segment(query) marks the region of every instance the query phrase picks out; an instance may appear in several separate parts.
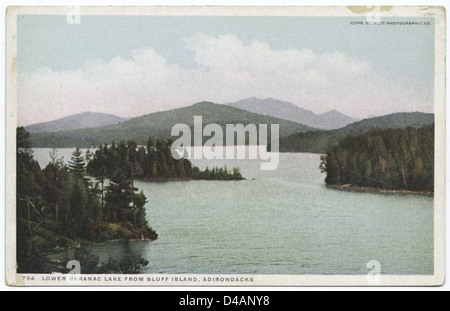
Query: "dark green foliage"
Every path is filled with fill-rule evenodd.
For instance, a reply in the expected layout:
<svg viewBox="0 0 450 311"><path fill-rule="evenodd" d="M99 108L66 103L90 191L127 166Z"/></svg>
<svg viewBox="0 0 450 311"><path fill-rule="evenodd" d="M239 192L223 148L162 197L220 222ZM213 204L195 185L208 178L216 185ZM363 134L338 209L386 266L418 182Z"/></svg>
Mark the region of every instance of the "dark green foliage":
<svg viewBox="0 0 450 311"><path fill-rule="evenodd" d="M222 168L213 168L211 169L207 168L203 171L200 171L200 169L196 167L194 167L192 173L193 179L200 180L242 180L244 179L241 174L239 168L234 168L230 171L226 166Z"/></svg>
<svg viewBox="0 0 450 311"><path fill-rule="evenodd" d="M16 133L16 139L17 149L30 149L32 146L30 139L30 134L23 128L25 127L18 127Z"/></svg>
<svg viewBox="0 0 450 311"><path fill-rule="evenodd" d="M16 200L17 252L17 262L21 272L21 267L44 266L37 257L35 263L29 260L37 251L36 247L33 242L33 234L35 230L35 225L32 221L40 216L42 209L42 195L43 191L42 187L43 177L39 164L33 159L32 152L28 149L32 147L29 138L29 134L22 128L17 128L17 150L16 154L17 158L16 167L17 176L16 181Z"/></svg>
<svg viewBox="0 0 450 311"><path fill-rule="evenodd" d="M434 125L422 128L411 128L392 130L375 130L359 136L350 136L340 142L337 146L333 147L322 157L321 170L327 173L325 182L329 185L340 185L349 184L354 186L379 188L393 190L434 191Z"/></svg>
<svg viewBox="0 0 450 311"><path fill-rule="evenodd" d="M332 147L337 145L342 140L348 136L356 136L375 129L395 129L411 127L418 128L434 124L434 114L417 113L397 113L385 116L367 119L351 124L341 129L326 131L310 131L303 133L298 133L285 137L281 137L280 142L280 152L294 152L325 153Z"/></svg>
<svg viewBox="0 0 450 311"><path fill-rule="evenodd" d="M110 185L111 186L107 187L107 191L105 199L104 217L107 222L113 223L117 223L121 222L126 223L133 223L134 206L135 198L138 195L135 193L136 189L132 186L131 181L123 179L116 179L111 181ZM134 226L137 228L137 225Z"/></svg>
<svg viewBox="0 0 450 311"><path fill-rule="evenodd" d="M150 138L147 142L147 148L139 147L135 141L122 142L117 145L113 142L111 146L106 145L100 148L95 152L87 166L87 173L101 182L107 178L113 181L112 185L117 185L117 180L123 180L119 183L124 187L121 191L128 188L125 183L130 183L133 188L133 179L152 181L187 180L242 180L243 178L238 168L230 171L226 168L215 168L202 172L189 161L186 154L179 160L174 158L171 151L172 141L156 140L155 145Z"/></svg>
<svg viewBox="0 0 450 311"><path fill-rule="evenodd" d="M98 184L92 185L86 173L86 161L77 147L67 167L58 157L56 149L50 152L51 162L42 170L37 162L33 158L27 132L18 127L17 132L18 141L17 146L17 258L19 272L47 272L51 267L40 254L57 248L78 247L84 241L104 241L118 238L125 239L156 239L157 235L148 225L145 212L146 196L133 187L133 178L135 171L129 156L137 158L124 144L120 144L115 152L120 156L118 162L109 163L114 174L106 193L105 205L103 184L108 172L100 152L95 153L98 157L89 155L90 171L96 179L101 181L102 185L100 190Z"/></svg>
<svg viewBox="0 0 450 311"><path fill-rule="evenodd" d="M78 147L77 147L73 154L71 159L69 162L69 167L73 174L80 178L82 178L85 176L85 172L86 168L85 169L86 164L85 159L82 155L82 153L79 149Z"/></svg>

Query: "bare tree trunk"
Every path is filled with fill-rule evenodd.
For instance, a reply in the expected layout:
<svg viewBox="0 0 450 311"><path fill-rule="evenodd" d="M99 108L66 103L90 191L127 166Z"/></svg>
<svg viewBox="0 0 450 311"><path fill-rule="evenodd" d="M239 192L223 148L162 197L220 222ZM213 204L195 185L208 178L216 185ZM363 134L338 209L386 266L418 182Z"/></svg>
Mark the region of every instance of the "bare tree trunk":
<svg viewBox="0 0 450 311"><path fill-rule="evenodd" d="M402 161L401 164L401 173L404 186L406 187L407 182L406 179L406 175L404 161Z"/></svg>
<svg viewBox="0 0 450 311"><path fill-rule="evenodd" d="M104 180L102 180L101 186L102 184L101 195L101 207L103 211L104 203Z"/></svg>
<svg viewBox="0 0 450 311"><path fill-rule="evenodd" d="M27 198L28 216L28 229L29 235L28 248L27 252L30 257L33 251L33 234L31 228L31 214L30 201L28 197Z"/></svg>
<svg viewBox="0 0 450 311"><path fill-rule="evenodd" d="M28 220L30 223L31 219L31 211L29 198L27 198L28 215ZM30 224L29 225L30 227Z"/></svg>

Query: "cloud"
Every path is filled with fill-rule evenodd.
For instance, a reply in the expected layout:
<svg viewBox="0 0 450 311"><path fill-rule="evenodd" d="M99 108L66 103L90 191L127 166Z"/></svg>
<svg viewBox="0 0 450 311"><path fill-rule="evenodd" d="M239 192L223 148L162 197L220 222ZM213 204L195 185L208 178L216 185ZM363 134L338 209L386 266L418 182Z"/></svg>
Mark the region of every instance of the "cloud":
<svg viewBox="0 0 450 311"><path fill-rule="evenodd" d="M320 54L308 49L273 50L266 42L254 41L246 45L236 36L228 35L213 37L200 33L185 39L186 49L193 52L196 68L186 68L170 63L150 47L133 51L131 58L116 57L108 61L92 60L86 61L83 67L72 71L57 71L47 68L19 75L18 91L19 124L24 125L52 120L71 114L87 111L96 111L130 117L189 105L199 101L208 100L220 103L230 102L253 96L264 98L270 97L290 101L304 108L319 112L335 109L356 117L385 114L397 111L432 111L432 90L416 90L405 81L392 73L375 68L370 64L339 52Z"/></svg>

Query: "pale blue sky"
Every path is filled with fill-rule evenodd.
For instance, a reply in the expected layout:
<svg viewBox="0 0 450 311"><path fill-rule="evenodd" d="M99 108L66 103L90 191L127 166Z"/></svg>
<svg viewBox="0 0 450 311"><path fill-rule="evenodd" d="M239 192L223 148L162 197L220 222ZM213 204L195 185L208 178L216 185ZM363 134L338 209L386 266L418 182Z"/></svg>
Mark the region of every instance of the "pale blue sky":
<svg viewBox="0 0 450 311"><path fill-rule="evenodd" d="M222 35L232 35L241 40L244 45L249 45L256 40L267 43L273 51L310 49L317 55L338 52L342 53L354 60L370 64L377 74L384 75L392 80L397 80L413 89L421 89L432 95L434 74L434 18L383 18L383 21L424 21L431 22L432 26L352 26L351 21L365 21L365 18L351 17L346 18L298 17L172 17L81 16L81 25L69 25L66 21L66 16L52 16L20 15L18 19L18 65L19 73L32 73L41 68L48 68L52 71L61 72L82 69L86 61L99 60L106 62L118 56L129 60L134 50L142 48L151 48L164 58L167 63L189 69L196 68L195 51L186 48L186 40L196 34L201 33L211 37L218 37ZM432 111L431 97L428 106L417 110ZM323 111L340 108L331 105L318 110ZM364 113L386 113L381 110ZM363 112L352 114L359 117ZM212 101L216 98L204 98ZM291 98L279 98L286 101Z"/></svg>
<svg viewBox="0 0 450 311"><path fill-rule="evenodd" d="M278 17L101 17L83 16L81 25L68 25L65 16L25 16L21 15L18 24L18 63L20 72L31 71L45 66L55 70L80 68L86 60L101 59L106 61L116 56L129 57L134 49L145 47L152 47L170 62L186 66L194 66L193 52L185 49L185 39L196 33L201 32L211 36L230 34L238 36L244 43L249 43L255 39L269 43L273 50L298 49L310 49L319 54L338 51L406 77L419 75L423 81L431 82L434 74L434 27L399 26L385 27L366 27L350 25L350 21L360 20L364 22L366 18ZM434 18L409 18L408 21L434 21ZM383 20L400 20L397 18L384 18Z"/></svg>

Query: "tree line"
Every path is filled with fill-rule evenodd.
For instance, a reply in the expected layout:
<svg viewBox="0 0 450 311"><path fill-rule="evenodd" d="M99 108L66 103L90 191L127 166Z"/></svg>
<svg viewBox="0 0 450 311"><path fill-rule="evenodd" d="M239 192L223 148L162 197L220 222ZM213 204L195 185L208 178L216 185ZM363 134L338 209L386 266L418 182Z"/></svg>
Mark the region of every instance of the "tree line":
<svg viewBox="0 0 450 311"><path fill-rule="evenodd" d="M131 181L138 179L148 181L190 180L242 180L243 178L238 167L228 171L228 167L207 169L203 171L193 165L189 159L186 150L180 160L173 157L171 147L173 143L171 140L165 141L158 140L154 143L150 137L146 147L140 146L134 141L122 141L117 144L114 142L110 145L105 144L92 153L89 150L86 155L88 164L87 169L88 174L96 178L102 186L106 179L110 179L114 180L119 174L126 174Z"/></svg>
<svg viewBox="0 0 450 311"><path fill-rule="evenodd" d="M396 113L388 115L366 119L350 124L342 128L334 130L309 131L301 133L296 133L289 136L280 138L280 152L303 152L323 154L327 152L348 136L357 136L365 133L371 130L377 129L381 130L406 128L410 127L415 128L420 128L432 125L434 124L434 115L425 113L415 112L409 113Z"/></svg>
<svg viewBox="0 0 450 311"><path fill-rule="evenodd" d="M327 185L343 185L347 184L362 187L371 187L391 190L434 191L434 125L417 129L413 128L380 130L373 130L358 136L351 136L344 139L336 146L331 148L326 154L321 157L321 170L327 174L325 181Z"/></svg>

